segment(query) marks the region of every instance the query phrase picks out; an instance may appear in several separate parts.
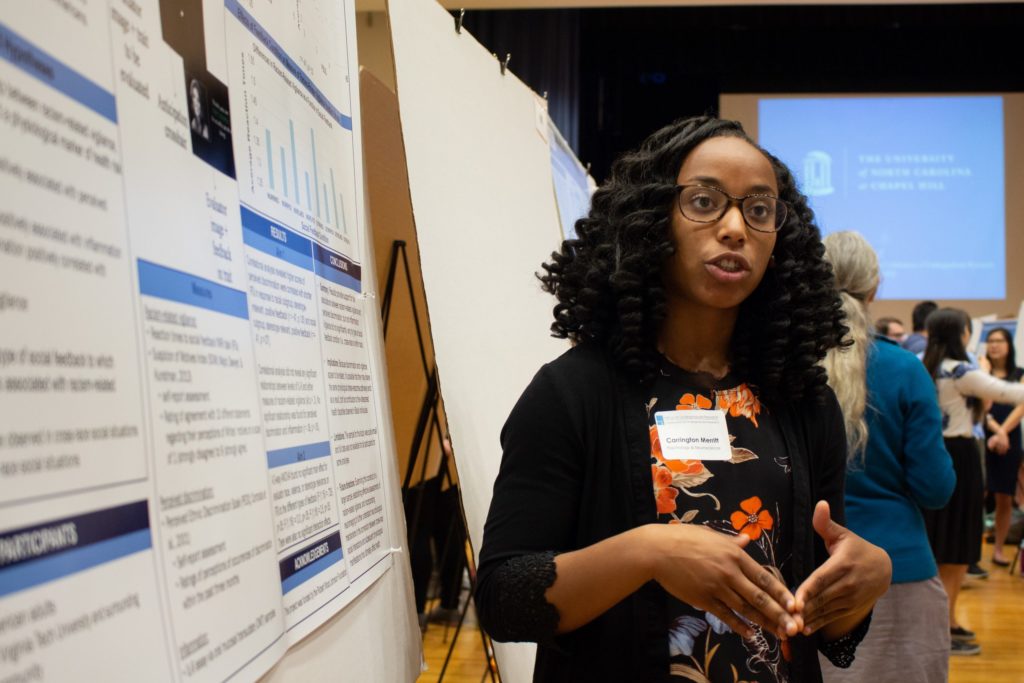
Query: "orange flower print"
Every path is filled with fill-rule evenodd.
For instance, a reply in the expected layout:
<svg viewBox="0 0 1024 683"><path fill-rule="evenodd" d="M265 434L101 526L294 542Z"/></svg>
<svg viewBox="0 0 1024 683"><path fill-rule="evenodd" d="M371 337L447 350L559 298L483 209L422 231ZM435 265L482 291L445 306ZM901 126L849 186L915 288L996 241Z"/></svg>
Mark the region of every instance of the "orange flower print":
<svg viewBox="0 0 1024 683"><path fill-rule="evenodd" d="M742 511L734 511L730 518L732 524L735 530L751 539L751 541L756 541L761 535L763 531L767 531L773 528L774 521L769 512L762 509L762 502L759 497L754 496L741 502L740 507Z"/></svg>
<svg viewBox="0 0 1024 683"><path fill-rule="evenodd" d="M791 662L792 658L789 640L781 640L780 643L781 648L781 652L783 659L787 662Z"/></svg>
<svg viewBox="0 0 1024 683"><path fill-rule="evenodd" d="M694 475L703 472L705 468L702 462L698 460L669 460L664 463L671 471L684 475Z"/></svg>
<svg viewBox="0 0 1024 683"><path fill-rule="evenodd" d="M660 462L664 462L664 458L658 436L656 425L649 425L649 433L651 444L651 450L652 456Z"/></svg>
<svg viewBox="0 0 1024 683"><path fill-rule="evenodd" d="M671 486L673 478L671 472L664 467L656 465L652 465L652 478L654 485L654 489L658 514L670 514L676 511L676 500L679 490Z"/></svg>
<svg viewBox="0 0 1024 683"><path fill-rule="evenodd" d="M703 410L707 410L712 408L712 401L706 397L700 394L696 394L686 393L681 397L675 410L692 410L696 409Z"/></svg>
<svg viewBox="0 0 1024 683"><path fill-rule="evenodd" d="M717 409L727 411L733 417L746 417L758 428L757 416L762 410L759 400L752 390L745 383L733 388L715 392L716 404Z"/></svg>
<svg viewBox="0 0 1024 683"><path fill-rule="evenodd" d="M660 465L666 467L673 472L686 475L698 474L705 470L703 463L698 460L681 460L665 459L663 454L658 436L656 425L651 425L649 429L652 457L656 459Z"/></svg>

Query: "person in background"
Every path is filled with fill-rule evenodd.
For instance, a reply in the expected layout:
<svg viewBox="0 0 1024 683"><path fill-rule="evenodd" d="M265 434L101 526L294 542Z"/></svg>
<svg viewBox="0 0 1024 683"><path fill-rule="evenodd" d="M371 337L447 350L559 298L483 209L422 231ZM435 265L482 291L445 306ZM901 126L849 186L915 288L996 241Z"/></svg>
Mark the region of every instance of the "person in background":
<svg viewBox="0 0 1024 683"><path fill-rule="evenodd" d="M814 683L821 680L820 649L835 666L848 667L870 622L871 608L890 583L891 564L885 552L842 526L846 443L842 414L820 362L829 348L844 342L841 305L812 214L789 169L754 143L736 122L698 116L663 127L614 164L611 177L594 195L589 215L576 223L578 238L565 240L540 279L557 300L551 332L574 343L571 349L539 370L515 405L501 433L503 454L480 549L476 602L480 623L495 640L538 642L533 681L736 681Z"/></svg>
<svg viewBox="0 0 1024 683"><path fill-rule="evenodd" d="M1018 480L1015 498L1014 497L1016 505L1020 508L1024 508L1024 467L1022 467L1018 475ZM1022 573L1024 573L1024 564L1022 564Z"/></svg>
<svg viewBox="0 0 1024 683"><path fill-rule="evenodd" d="M927 334L926 323L927 319L931 313L938 309L938 305L933 301L924 301L917 304L914 308L912 314L912 332L901 344L903 348L915 354L919 354L923 353L927 345Z"/></svg>
<svg viewBox="0 0 1024 683"><path fill-rule="evenodd" d="M984 418L987 408L992 403L981 401L982 407L972 410L973 423L972 428L976 446L984 467L984 456L986 449L986 440ZM964 344L968 362L973 367L989 373L988 359L983 356L980 360L974 352L969 350L969 341ZM989 578L989 571L981 566L979 562L973 562L967 567L966 578L983 580ZM973 320L965 311L961 311L966 321L968 341L973 337ZM918 356L923 361L924 355L923 351ZM983 482L986 476L983 468Z"/></svg>
<svg viewBox="0 0 1024 683"><path fill-rule="evenodd" d="M892 585L875 606L871 627L850 669L824 669L828 683L899 681L903 683L928 683L947 680L951 639L947 630L948 602L929 543L920 507L932 509L944 507L955 487L953 465L943 443L941 417L933 384L922 363L883 332L882 320L876 324L877 334L870 334L867 306L874 298L880 281L877 255L860 233L844 231L830 234L823 240L841 295L853 346L830 349L823 363L844 413L849 450L846 478L846 511L848 528L887 551L893 563Z"/></svg>
<svg viewBox="0 0 1024 683"><path fill-rule="evenodd" d="M953 654L977 654L981 648L973 642L975 634L962 626L956 618L956 603L968 566L980 561L983 524L983 480L981 459L973 433L973 425L981 417L984 400L1015 405L1024 403L1024 384L1007 382L988 375L970 362L965 347L970 337L970 320L966 313L956 309L945 308L937 310L928 317L927 327L928 341L923 361L937 388L943 419L943 437L957 477L957 483L949 503L939 511L923 511L929 538L949 600L949 622Z"/></svg>
<svg viewBox="0 0 1024 683"><path fill-rule="evenodd" d="M886 337L894 341L898 344L902 342L906 335L902 321L893 317L884 317L878 319L875 323L875 330L878 334Z"/></svg>
<svg viewBox="0 0 1024 683"><path fill-rule="evenodd" d="M994 495L996 505L994 536L995 544L991 561L998 566L1009 566L1009 561L1004 554L1004 546L1008 534L1013 503L1022 457L1022 448L1020 423L1024 413L1024 404L1016 406L994 402L985 417L986 437L986 484L988 492ZM986 355L992 376L1010 382L1024 382L1024 370L1016 366L1012 336L1006 328L999 327L991 330L986 337Z"/></svg>

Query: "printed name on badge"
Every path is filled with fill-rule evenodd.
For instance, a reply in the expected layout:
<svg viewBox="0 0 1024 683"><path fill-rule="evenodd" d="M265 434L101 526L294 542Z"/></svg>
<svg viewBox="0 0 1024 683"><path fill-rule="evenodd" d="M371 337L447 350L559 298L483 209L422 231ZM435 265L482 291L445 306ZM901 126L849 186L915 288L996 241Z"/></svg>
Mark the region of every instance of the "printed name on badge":
<svg viewBox="0 0 1024 683"><path fill-rule="evenodd" d="M690 410L688 411L662 411L655 414L656 427L663 457L672 460L730 460L732 452L724 411L718 410Z"/></svg>

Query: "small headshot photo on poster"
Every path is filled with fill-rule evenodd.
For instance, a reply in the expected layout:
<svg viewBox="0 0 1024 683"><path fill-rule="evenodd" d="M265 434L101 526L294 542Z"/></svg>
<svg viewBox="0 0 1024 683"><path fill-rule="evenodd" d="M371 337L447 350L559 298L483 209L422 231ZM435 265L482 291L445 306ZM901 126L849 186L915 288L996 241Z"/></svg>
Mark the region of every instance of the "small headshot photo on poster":
<svg viewBox="0 0 1024 683"><path fill-rule="evenodd" d="M190 126L193 136L197 136L206 141L210 140L208 98L205 86L196 78L192 78L188 85L188 99Z"/></svg>
<svg viewBox="0 0 1024 683"><path fill-rule="evenodd" d="M187 106L192 150L196 156L228 176L234 178L235 172L233 155L231 122L227 87L207 71L191 71L186 69L184 74L186 105Z"/></svg>
<svg viewBox="0 0 1024 683"><path fill-rule="evenodd" d="M181 59L184 81L184 95L193 154L229 177L235 178L229 96L229 88L210 69L207 63L207 37L205 25L203 0L159 0L161 32L164 41Z"/></svg>

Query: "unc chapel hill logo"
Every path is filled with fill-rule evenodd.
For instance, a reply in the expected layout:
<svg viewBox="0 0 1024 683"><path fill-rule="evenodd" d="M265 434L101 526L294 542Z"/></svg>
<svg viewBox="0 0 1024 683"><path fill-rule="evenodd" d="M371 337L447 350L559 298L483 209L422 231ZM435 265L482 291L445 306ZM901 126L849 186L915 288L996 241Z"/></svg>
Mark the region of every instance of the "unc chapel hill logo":
<svg viewBox="0 0 1024 683"><path fill-rule="evenodd" d="M835 191L831 181L831 173L832 159L828 153L816 150L807 153L804 158L803 191L807 196L822 196L831 194Z"/></svg>

